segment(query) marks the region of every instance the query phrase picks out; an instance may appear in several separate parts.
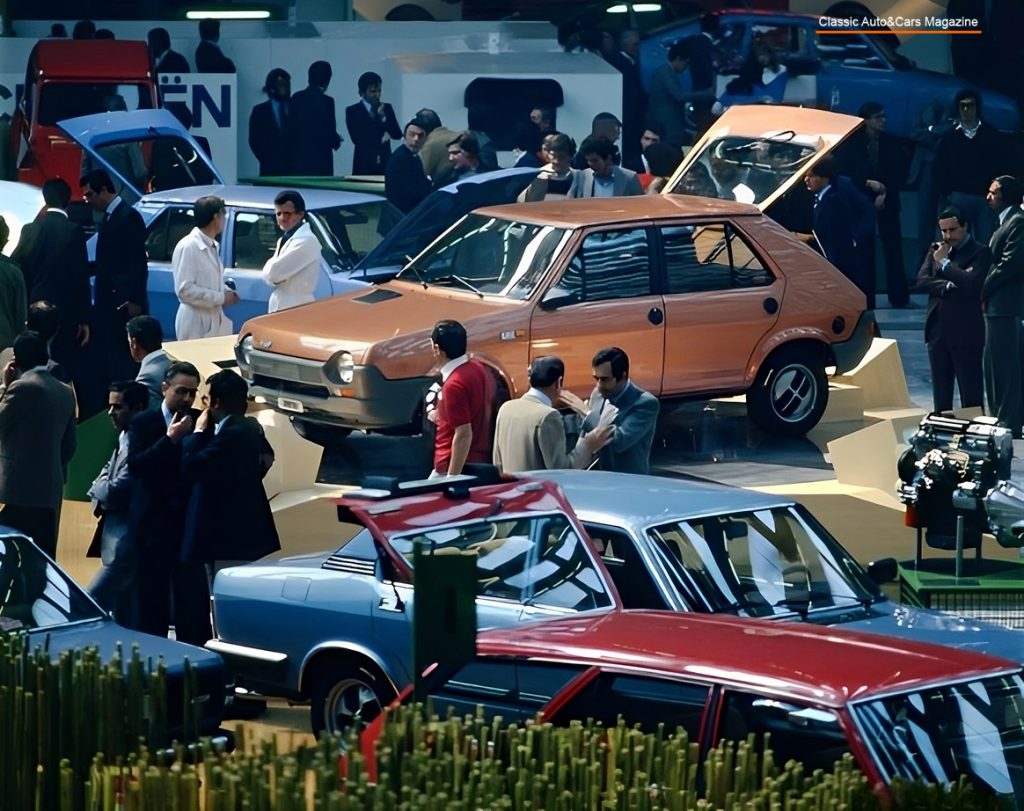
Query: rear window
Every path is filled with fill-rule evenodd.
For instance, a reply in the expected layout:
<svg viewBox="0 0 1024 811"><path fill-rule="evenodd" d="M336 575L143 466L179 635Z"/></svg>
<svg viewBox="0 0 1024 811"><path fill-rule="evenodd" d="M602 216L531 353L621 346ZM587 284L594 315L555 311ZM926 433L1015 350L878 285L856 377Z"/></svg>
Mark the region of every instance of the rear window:
<svg viewBox="0 0 1024 811"><path fill-rule="evenodd" d="M58 121L81 116L112 111L147 109L153 108L152 90L148 83L106 84L74 82L47 82L42 85L39 97L38 124L46 126L55 126ZM32 95L27 96L30 116Z"/></svg>

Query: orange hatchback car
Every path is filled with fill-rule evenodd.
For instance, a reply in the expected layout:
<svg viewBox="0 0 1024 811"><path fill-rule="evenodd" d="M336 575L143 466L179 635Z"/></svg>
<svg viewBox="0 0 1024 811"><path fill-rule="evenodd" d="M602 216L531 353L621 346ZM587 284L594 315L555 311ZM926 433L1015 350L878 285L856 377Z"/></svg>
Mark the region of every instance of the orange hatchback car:
<svg viewBox="0 0 1024 811"><path fill-rule="evenodd" d="M746 393L749 416L761 427L775 433L802 434L819 422L828 399L827 367L849 370L864 356L875 328L863 294L822 257L752 205L715 199L675 195L530 203L477 209L451 227L387 283L250 320L241 330L235 354L256 398L303 421L377 430L416 422L436 370L429 337L433 324L441 318L456 318L467 327L471 353L490 367L510 398L528 389L528 365L536 356L556 354L566 362L566 387L584 397L592 390L591 357L603 345L619 345L630 355L632 380L663 398Z"/></svg>

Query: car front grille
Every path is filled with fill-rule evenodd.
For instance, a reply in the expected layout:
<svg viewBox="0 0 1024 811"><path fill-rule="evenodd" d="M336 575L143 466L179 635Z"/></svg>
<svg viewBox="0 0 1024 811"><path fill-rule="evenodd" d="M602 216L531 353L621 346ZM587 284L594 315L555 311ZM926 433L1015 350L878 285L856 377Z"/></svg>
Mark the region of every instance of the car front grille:
<svg viewBox="0 0 1024 811"><path fill-rule="evenodd" d="M253 377L253 385L274 391L327 399L331 394L325 386L301 383L289 380L276 379L255 373Z"/></svg>
<svg viewBox="0 0 1024 811"><path fill-rule="evenodd" d="M268 354L253 352L250 361L250 367L253 374L270 378L309 384L323 384L322 364L309 362L297 362L292 359L277 357Z"/></svg>

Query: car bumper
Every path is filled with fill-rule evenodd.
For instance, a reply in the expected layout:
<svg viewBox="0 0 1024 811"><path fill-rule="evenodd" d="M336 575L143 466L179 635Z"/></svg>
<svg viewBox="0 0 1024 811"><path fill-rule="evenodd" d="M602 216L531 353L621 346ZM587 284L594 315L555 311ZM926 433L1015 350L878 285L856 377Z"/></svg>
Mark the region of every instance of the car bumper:
<svg viewBox="0 0 1024 811"><path fill-rule="evenodd" d="M866 310L861 315L851 335L847 340L832 344L831 348L835 363L837 373L844 373L856 367L865 356L874 338L878 335L878 331L873 310Z"/></svg>
<svg viewBox="0 0 1024 811"><path fill-rule="evenodd" d="M279 411L309 421L353 429L376 429L402 426L411 423L426 391L433 381L429 376L387 380L375 366L355 366L351 383L341 384L326 378L322 363L255 351L250 354L249 365L242 370L250 382L250 395L258 402L264 402Z"/></svg>
<svg viewBox="0 0 1024 811"><path fill-rule="evenodd" d="M230 643L216 637L208 641L205 647L221 656L230 671L238 678L242 679L247 683L282 684L286 677L288 661L287 654L277 651Z"/></svg>

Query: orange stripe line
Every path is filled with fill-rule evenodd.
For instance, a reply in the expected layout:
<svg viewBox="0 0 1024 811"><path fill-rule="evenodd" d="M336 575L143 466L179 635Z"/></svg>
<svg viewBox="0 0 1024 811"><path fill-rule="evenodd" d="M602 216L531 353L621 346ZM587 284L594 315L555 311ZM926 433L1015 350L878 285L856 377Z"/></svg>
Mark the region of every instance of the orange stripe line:
<svg viewBox="0 0 1024 811"><path fill-rule="evenodd" d="M820 34L848 35L853 34L906 34L910 35L931 34L962 35L980 35L984 32L980 30L930 30L908 29L843 29L839 30L833 29L817 29L815 33Z"/></svg>

